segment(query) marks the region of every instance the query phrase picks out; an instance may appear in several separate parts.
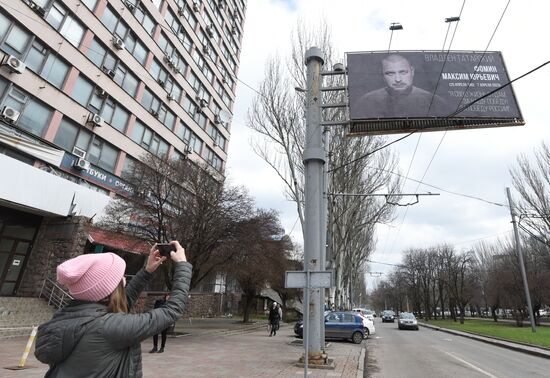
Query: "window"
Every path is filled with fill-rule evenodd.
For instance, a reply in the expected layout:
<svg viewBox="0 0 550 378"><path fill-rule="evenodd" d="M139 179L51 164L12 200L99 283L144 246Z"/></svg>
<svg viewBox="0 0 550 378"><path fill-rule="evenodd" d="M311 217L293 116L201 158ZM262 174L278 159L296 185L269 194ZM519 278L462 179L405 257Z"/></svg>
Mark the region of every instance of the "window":
<svg viewBox="0 0 550 378"><path fill-rule="evenodd" d="M10 54L21 58L31 38L31 35L18 26L14 24L8 34L2 46L4 50Z"/></svg>
<svg viewBox="0 0 550 378"><path fill-rule="evenodd" d="M27 67L58 88L61 88L69 70L69 65L59 58L56 53L50 50L35 37L21 28L17 23L11 21L0 13L0 47L8 53L15 56L24 61Z"/></svg>
<svg viewBox="0 0 550 378"><path fill-rule="evenodd" d="M123 165L122 171L121 173L121 177L127 177L133 174L134 172L137 160L128 155L126 155Z"/></svg>
<svg viewBox="0 0 550 378"><path fill-rule="evenodd" d="M81 0L82 3L92 11L94 11L95 8L98 2L98 0Z"/></svg>
<svg viewBox="0 0 550 378"><path fill-rule="evenodd" d="M87 55L94 64L99 67L105 72L112 71L113 76L113 80L129 94L135 96L139 83L138 77L131 72L123 63L96 39L94 38L88 51Z"/></svg>
<svg viewBox="0 0 550 378"><path fill-rule="evenodd" d="M8 106L20 112L20 116L17 122L18 127L38 136L42 136L53 114L53 110L45 105L41 102L33 98L25 92L13 85L12 84L0 107Z"/></svg>
<svg viewBox="0 0 550 378"><path fill-rule="evenodd" d="M148 34L152 36L154 32L156 24L154 20L147 11L145 7L141 3L135 8L134 15L147 32Z"/></svg>
<svg viewBox="0 0 550 378"><path fill-rule="evenodd" d="M114 172L118 156L119 150L88 130L64 118L61 123L53 142L67 151L71 152L75 146L87 152L84 158L91 163L112 173Z"/></svg>
<svg viewBox="0 0 550 378"><path fill-rule="evenodd" d="M115 13L114 9L109 5L105 10L103 16L101 17L101 21L108 30L115 36L117 36L123 40L125 44L125 48L133 55L136 60L142 64L145 64L147 55L147 51L144 45L129 28L119 15Z"/></svg>
<svg viewBox="0 0 550 378"><path fill-rule="evenodd" d="M111 99L107 99L104 104L100 114L103 119L114 128L123 133L125 132L129 117L129 112L122 108L119 104L115 102Z"/></svg>
<svg viewBox="0 0 550 378"><path fill-rule="evenodd" d="M163 0L152 0L153 3L155 7L159 10L161 9L163 2Z"/></svg>
<svg viewBox="0 0 550 378"><path fill-rule="evenodd" d="M86 78L81 75L77 79L74 87L70 96L81 105L85 107L92 112L100 115L107 123L120 132L124 133L129 119L130 113L117 102L108 96L109 95L99 88L94 88L93 84Z"/></svg>
<svg viewBox="0 0 550 378"><path fill-rule="evenodd" d="M183 107L185 111L189 114L189 116L193 118L195 113L197 112L197 106L189 96L186 96L184 100Z"/></svg>
<svg viewBox="0 0 550 378"><path fill-rule="evenodd" d="M87 56L97 67L101 67L105 58L107 54L107 49L96 39L98 38L94 38L91 43L86 54Z"/></svg>
<svg viewBox="0 0 550 378"><path fill-rule="evenodd" d="M69 66L63 61L56 56L50 53L46 59L44 65L39 73L46 80L58 88L61 88L64 82L69 70Z"/></svg>
<svg viewBox="0 0 550 378"><path fill-rule="evenodd" d="M55 2L50 9L49 13L46 17L46 21L53 27L74 46L78 48L83 37L84 33L84 28L81 23L68 12L65 7L58 2Z"/></svg>
<svg viewBox="0 0 550 378"><path fill-rule="evenodd" d="M198 138L196 134L191 131L191 130L184 122L180 121L180 126L178 129L177 136L189 146L192 148L195 153L199 154L202 146L202 141Z"/></svg>
<svg viewBox="0 0 550 378"><path fill-rule="evenodd" d="M159 136L141 122L136 120L132 134L131 139L139 145L150 152L158 156L164 156L168 153L169 145Z"/></svg>
<svg viewBox="0 0 550 378"><path fill-rule="evenodd" d="M200 127L204 129L206 125L206 119L205 115L201 112L196 112L193 118L197 123Z"/></svg>
<svg viewBox="0 0 550 378"><path fill-rule="evenodd" d="M221 159L215 154L213 150L207 147L204 152L203 157L215 170L220 171L221 171L222 163Z"/></svg>
<svg viewBox="0 0 550 378"><path fill-rule="evenodd" d="M138 84L138 78L134 75L125 67L119 62L116 68L115 73L113 80L120 86L129 94L134 97L137 90Z"/></svg>
<svg viewBox="0 0 550 378"><path fill-rule="evenodd" d="M76 81L72 92L70 96L77 102L81 105L85 107L87 106L89 100L93 90L93 86L88 80L81 76L79 76Z"/></svg>
<svg viewBox="0 0 550 378"><path fill-rule="evenodd" d="M181 14L188 22L192 30L193 28L194 30L197 24L197 20L192 13L192 11L190 11L190 7L188 6L187 5L185 0L177 0L177 4L179 9L181 10Z"/></svg>

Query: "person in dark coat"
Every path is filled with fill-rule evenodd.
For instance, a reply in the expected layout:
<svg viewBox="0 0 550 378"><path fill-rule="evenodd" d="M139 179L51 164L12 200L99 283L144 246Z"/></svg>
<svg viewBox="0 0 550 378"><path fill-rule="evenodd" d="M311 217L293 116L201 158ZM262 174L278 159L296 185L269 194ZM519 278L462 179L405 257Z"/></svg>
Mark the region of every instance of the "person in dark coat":
<svg viewBox="0 0 550 378"><path fill-rule="evenodd" d="M167 333L170 327L169 325L169 327L163 330L161 334L161 347L162 348L158 349L158 334L153 335L153 345L154 343L153 349L148 353L163 353L164 351L165 346L167 337ZM167 294L161 299L157 299L154 304L154 308L159 308L163 306L169 298L169 294Z"/></svg>
<svg viewBox="0 0 550 378"><path fill-rule="evenodd" d="M280 318L280 311L277 305L277 302L273 302L271 309L270 307L269 316L269 320L271 327L270 335L268 336L275 336L277 331L279 327Z"/></svg>
<svg viewBox="0 0 550 378"><path fill-rule="evenodd" d="M55 312L53 319L39 327L36 340L35 355L38 360L51 366L45 377L114 377L119 378L143 376L142 370L140 342L167 328L182 315L188 295L189 285L193 268L186 260L185 251L177 241L171 241L177 251L171 252L171 258L174 263L173 285L169 300L162 307L138 314L130 314L129 311L135 303L140 293L152 278L154 272L164 261L166 257L161 256L155 245L151 250L145 268L139 271L125 288L125 261L114 253L91 254L82 255L67 261L57 267L57 279L60 284L66 285L74 299L67 306Z"/></svg>

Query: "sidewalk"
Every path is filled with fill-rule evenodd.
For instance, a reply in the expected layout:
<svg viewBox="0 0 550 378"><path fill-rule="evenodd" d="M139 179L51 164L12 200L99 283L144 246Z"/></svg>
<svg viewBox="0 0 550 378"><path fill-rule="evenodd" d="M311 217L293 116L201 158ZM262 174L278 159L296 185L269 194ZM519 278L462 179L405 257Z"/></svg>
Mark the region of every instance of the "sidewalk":
<svg viewBox="0 0 550 378"><path fill-rule="evenodd" d="M304 353L300 339L295 338L291 324L284 324L275 337L268 337L266 324L262 322L245 326L236 319L192 319L190 324L188 319L183 319L176 325L176 332L184 335L176 337L169 337L163 354L149 354L153 340L148 340L142 343L144 377L294 377L299 377L304 375L303 367L294 366L298 359ZM357 345L350 342L336 341L329 344L327 351L329 357L335 361L335 370L310 369L309 377L346 377L355 378L362 375L362 369L364 361L363 345ZM43 377L48 368L36 360L31 352L26 364L34 368L17 371L7 370L3 367L17 365L26 344L26 338L3 340L0 344L0 377Z"/></svg>
<svg viewBox="0 0 550 378"><path fill-rule="evenodd" d="M465 337L494 345L513 350L528 354L550 359L550 350L540 347L519 343L504 340L488 336L483 336L471 333L430 325L419 322L418 325L431 329L444 332L455 335Z"/></svg>

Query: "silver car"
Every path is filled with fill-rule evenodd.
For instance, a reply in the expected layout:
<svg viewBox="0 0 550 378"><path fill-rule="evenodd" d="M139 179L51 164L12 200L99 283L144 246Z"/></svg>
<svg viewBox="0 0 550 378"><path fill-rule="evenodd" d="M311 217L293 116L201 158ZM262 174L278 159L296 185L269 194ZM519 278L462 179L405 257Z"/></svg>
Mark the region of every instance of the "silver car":
<svg viewBox="0 0 550 378"><path fill-rule="evenodd" d="M399 314L398 325L399 330L406 329L410 329L417 330L419 329L417 321L413 313L403 312Z"/></svg>

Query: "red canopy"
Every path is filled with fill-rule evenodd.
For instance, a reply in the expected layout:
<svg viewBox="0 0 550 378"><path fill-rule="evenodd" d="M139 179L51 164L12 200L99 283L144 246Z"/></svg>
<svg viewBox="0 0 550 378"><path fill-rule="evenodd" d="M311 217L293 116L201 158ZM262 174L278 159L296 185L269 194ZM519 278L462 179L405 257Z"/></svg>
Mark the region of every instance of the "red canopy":
<svg viewBox="0 0 550 378"><path fill-rule="evenodd" d="M148 254L150 250L151 246L144 240L117 232L94 228L92 228L89 233L88 240L92 243L99 244L119 250L140 254Z"/></svg>

